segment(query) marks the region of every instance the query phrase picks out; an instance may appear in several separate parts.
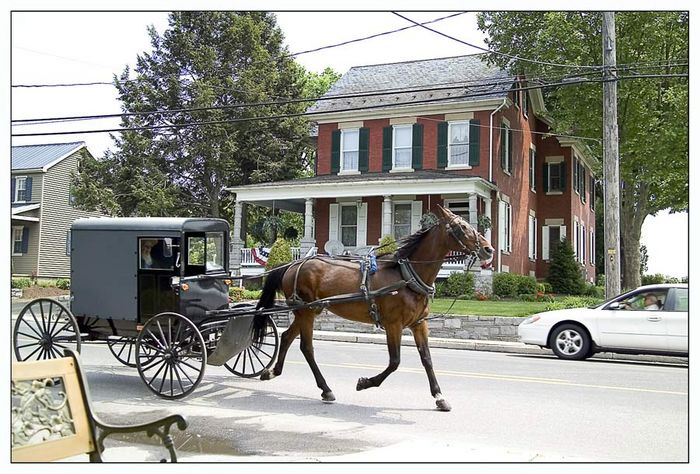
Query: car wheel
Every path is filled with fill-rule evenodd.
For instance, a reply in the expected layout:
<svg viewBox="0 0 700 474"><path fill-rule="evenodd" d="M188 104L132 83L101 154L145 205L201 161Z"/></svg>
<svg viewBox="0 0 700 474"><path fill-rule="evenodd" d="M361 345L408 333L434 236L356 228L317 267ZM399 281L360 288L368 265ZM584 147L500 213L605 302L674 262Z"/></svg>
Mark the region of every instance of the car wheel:
<svg viewBox="0 0 700 474"><path fill-rule="evenodd" d="M574 324L565 324L555 328L550 336L550 347L554 354L560 358L570 360L581 360L589 357L590 353L591 343L590 338L587 333L581 326Z"/></svg>

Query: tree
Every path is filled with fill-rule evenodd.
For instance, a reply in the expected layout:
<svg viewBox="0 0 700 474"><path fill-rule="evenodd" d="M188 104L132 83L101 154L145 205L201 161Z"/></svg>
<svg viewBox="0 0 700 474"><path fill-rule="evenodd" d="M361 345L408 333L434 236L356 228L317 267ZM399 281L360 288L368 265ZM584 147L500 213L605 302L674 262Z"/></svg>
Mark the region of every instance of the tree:
<svg viewBox="0 0 700 474"><path fill-rule="evenodd" d="M274 103L302 98L306 86L304 70L294 62L283 43L283 36L273 14L265 12L239 12L189 11L170 14L168 28L161 37L153 27L149 29L152 51L138 56L134 80L128 66L114 82L122 104L124 132L114 136L115 150L107 152L103 160L91 162L83 161L72 185L78 204L84 208L101 208L117 215L193 215L231 218L233 196L225 194L224 187L295 178L303 167L303 158L312 149L307 119L300 117L260 120L250 120L256 117L299 114L307 107L303 102ZM211 122L205 125L191 125L202 122Z"/></svg>
<svg viewBox="0 0 700 474"><path fill-rule="evenodd" d="M556 293L563 294L578 295L582 293L585 288L585 282L580 264L577 261L571 243L566 239L553 246L554 248L551 253L551 259L547 281L552 285L552 290Z"/></svg>
<svg viewBox="0 0 700 474"><path fill-rule="evenodd" d="M625 252L622 262L622 287L633 288L640 284L640 255L638 251L642 225L646 217L665 209L676 212L687 211L689 198L688 161L688 79L666 76L688 72L689 32L687 12L623 12L616 14L618 76L629 78L618 82L618 113L621 191L620 225L622 247L636 250ZM600 72L589 68L559 67L542 63L602 65L601 13L570 12L485 12L478 15L479 29L488 34L487 46L511 57L490 53L485 55L489 62L507 68L513 73L525 73L535 83L541 78L580 74L581 78L595 79ZM545 100L554 119L554 132L596 138L602 136L602 85L595 82L544 89ZM667 77L630 79L639 74L661 74ZM539 64L513 59L512 56L536 59ZM592 146L593 154L601 159L601 146Z"/></svg>
<svg viewBox="0 0 700 474"><path fill-rule="evenodd" d="M275 268L288 263L292 261L292 252L289 243L284 239L280 238L275 241L270 250L269 256L266 265L266 270L271 270Z"/></svg>
<svg viewBox="0 0 700 474"><path fill-rule="evenodd" d="M648 269L648 253L647 248L645 245L641 245L639 249L640 251L640 275L643 276L646 272Z"/></svg>

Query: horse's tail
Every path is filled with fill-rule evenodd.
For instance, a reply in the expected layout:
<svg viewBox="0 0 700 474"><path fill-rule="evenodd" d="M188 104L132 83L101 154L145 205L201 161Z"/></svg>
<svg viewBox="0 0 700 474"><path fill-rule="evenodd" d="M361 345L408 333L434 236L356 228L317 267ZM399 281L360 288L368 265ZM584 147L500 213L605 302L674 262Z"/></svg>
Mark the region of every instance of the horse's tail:
<svg viewBox="0 0 700 474"><path fill-rule="evenodd" d="M284 266L273 270L267 275L260 298L255 309L264 309L273 307L275 303L275 297L277 292L281 287L283 277L288 267ZM256 313L253 320L253 341L257 346L263 342L267 328L268 314L260 313Z"/></svg>

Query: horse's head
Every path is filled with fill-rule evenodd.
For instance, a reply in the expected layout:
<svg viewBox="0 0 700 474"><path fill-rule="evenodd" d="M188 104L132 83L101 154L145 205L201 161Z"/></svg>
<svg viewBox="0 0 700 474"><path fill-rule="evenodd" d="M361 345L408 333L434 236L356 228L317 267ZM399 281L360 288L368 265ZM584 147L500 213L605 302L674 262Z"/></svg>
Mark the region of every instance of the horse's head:
<svg viewBox="0 0 700 474"><path fill-rule="evenodd" d="M443 215L439 225L444 225L447 234L451 236L452 242L448 245L451 250L460 251L464 251L476 254L481 261L481 266L486 267L491 261L494 254L494 250L489 241L482 236L479 232L461 217L460 217L444 207L437 205Z"/></svg>

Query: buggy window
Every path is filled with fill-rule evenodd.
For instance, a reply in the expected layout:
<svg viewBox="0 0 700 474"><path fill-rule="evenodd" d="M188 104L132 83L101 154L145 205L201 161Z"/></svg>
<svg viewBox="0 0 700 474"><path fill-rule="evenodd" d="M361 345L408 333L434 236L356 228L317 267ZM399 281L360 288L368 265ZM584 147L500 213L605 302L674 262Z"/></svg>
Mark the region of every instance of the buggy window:
<svg viewBox="0 0 700 474"><path fill-rule="evenodd" d="M188 239L188 255L187 264L190 266L205 266L205 271L216 271L224 269L224 237L223 232L208 232L201 236L190 236Z"/></svg>
<svg viewBox="0 0 700 474"><path fill-rule="evenodd" d="M173 270L174 266L173 251L173 246L172 239L168 238L139 238L139 253L140 269L150 269Z"/></svg>

